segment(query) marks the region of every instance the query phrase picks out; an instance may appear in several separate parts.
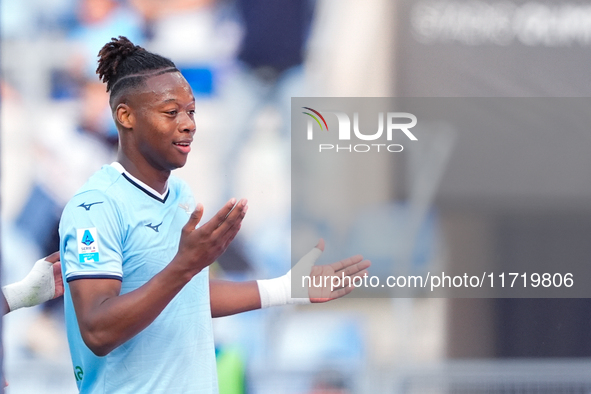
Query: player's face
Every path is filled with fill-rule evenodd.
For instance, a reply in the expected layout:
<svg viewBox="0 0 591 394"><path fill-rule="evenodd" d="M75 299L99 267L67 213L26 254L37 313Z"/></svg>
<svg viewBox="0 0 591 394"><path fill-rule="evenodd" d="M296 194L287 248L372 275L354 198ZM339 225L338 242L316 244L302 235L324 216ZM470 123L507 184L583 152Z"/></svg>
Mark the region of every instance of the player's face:
<svg viewBox="0 0 591 394"><path fill-rule="evenodd" d="M196 129L194 120L195 100L190 86L182 75L177 72L163 74L148 78L145 82L145 88L133 98L135 115L134 144L136 149L150 165L156 169L169 171L184 166L191 148L190 146Z"/></svg>

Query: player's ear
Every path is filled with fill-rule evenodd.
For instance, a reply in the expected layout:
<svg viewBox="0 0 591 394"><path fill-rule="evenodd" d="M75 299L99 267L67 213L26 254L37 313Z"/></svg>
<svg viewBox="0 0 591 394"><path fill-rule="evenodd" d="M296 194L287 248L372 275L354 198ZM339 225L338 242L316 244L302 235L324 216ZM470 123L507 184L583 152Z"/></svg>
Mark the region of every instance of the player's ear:
<svg viewBox="0 0 591 394"><path fill-rule="evenodd" d="M131 109L128 104L123 103L119 103L115 111L115 119L118 124L127 129L132 129L134 125L134 121L135 121L133 113Z"/></svg>

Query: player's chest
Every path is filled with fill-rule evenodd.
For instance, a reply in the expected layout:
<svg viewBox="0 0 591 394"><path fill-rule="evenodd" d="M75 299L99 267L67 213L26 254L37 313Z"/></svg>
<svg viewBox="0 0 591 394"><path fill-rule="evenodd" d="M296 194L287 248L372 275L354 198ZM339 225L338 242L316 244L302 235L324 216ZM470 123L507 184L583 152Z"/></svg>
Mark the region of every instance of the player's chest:
<svg viewBox="0 0 591 394"><path fill-rule="evenodd" d="M172 201L166 204L146 204L136 207L136 211L132 218L128 219L123 232L122 251L125 257L131 257L136 255L159 254L157 255L167 256L172 252L176 253L182 228L187 223L191 210L189 205L185 203L177 201Z"/></svg>

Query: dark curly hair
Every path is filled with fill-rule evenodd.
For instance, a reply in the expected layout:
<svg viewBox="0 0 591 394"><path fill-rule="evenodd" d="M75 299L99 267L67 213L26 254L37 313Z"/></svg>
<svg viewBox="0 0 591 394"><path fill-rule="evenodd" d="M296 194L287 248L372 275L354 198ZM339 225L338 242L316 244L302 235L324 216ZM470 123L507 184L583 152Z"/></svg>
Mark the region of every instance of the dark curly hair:
<svg viewBox="0 0 591 394"><path fill-rule="evenodd" d="M121 92L130 87L137 87L148 77L169 72L177 72L179 71L171 60L156 54L150 52L139 46L133 44L130 40L120 35L118 39L114 38L109 42L103 46L98 55L98 66L96 72L101 80L107 84L107 92L110 92L110 102Z"/></svg>

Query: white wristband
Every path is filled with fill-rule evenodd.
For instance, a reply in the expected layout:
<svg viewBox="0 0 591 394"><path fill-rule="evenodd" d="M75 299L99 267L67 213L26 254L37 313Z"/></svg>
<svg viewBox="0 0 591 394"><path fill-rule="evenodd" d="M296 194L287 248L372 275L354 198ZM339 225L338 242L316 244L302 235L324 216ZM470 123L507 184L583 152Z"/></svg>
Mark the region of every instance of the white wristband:
<svg viewBox="0 0 591 394"><path fill-rule="evenodd" d="M40 304L51 299L55 296L55 285L53 273L53 264L43 259L39 259L27 276L21 281L2 287L2 291L11 311L24 307L28 307Z"/></svg>
<svg viewBox="0 0 591 394"><path fill-rule="evenodd" d="M261 302L261 308L291 304L309 304L310 300L308 296L301 298L296 298L292 297L291 281L292 271L296 277L309 275L313 266L322 253L319 248L314 248L299 260L287 274L277 278L265 280L257 280ZM308 294L307 286L304 294Z"/></svg>

